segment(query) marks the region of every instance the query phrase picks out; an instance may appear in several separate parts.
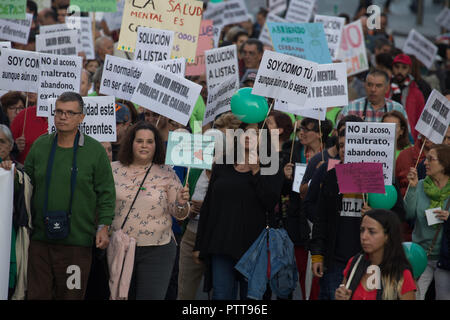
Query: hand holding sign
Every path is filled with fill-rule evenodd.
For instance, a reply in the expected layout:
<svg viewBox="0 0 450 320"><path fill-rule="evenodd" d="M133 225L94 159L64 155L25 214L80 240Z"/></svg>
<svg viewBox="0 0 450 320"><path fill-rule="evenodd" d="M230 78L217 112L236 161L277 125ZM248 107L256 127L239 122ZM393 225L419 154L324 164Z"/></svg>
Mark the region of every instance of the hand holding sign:
<svg viewBox="0 0 450 320"><path fill-rule="evenodd" d="M181 206L185 206L186 205L188 201L190 196L189 193L189 185L187 182L186 185L178 191L177 196L177 204Z"/></svg>

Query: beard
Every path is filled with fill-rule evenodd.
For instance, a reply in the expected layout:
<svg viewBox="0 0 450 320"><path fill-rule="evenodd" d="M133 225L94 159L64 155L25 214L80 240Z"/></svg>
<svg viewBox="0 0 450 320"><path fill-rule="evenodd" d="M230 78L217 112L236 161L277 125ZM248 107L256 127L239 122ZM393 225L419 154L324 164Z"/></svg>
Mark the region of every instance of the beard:
<svg viewBox="0 0 450 320"><path fill-rule="evenodd" d="M396 74L398 75L394 75L393 79L394 83L398 84L402 84L405 81L406 77L401 74Z"/></svg>

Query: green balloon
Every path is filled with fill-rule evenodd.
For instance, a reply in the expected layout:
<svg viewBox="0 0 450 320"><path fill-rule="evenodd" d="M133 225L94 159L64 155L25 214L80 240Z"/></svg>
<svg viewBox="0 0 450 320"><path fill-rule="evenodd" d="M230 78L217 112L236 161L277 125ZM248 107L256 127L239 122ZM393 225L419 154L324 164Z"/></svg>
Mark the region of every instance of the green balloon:
<svg viewBox="0 0 450 320"><path fill-rule="evenodd" d="M268 111L268 105L267 101L264 97L251 94L252 88L246 87L248 88L242 88L235 92L231 99L231 110L234 115L240 120L245 123L257 123L263 121L267 115Z"/></svg>
<svg viewBox="0 0 450 320"><path fill-rule="evenodd" d="M394 186L392 185L388 185L390 186L385 186L385 192L384 194L372 193L368 193L368 203L371 208L376 209L385 209L390 210L394 206L397 201L397 192Z"/></svg>
<svg viewBox="0 0 450 320"><path fill-rule="evenodd" d="M413 271L413 275L414 279L418 279L422 273L423 273L427 266L428 259L425 250L421 246L415 243L411 242L403 242L402 244L406 256L412 267Z"/></svg>
<svg viewBox="0 0 450 320"><path fill-rule="evenodd" d="M219 3L223 1L224 0L210 0L211 3Z"/></svg>

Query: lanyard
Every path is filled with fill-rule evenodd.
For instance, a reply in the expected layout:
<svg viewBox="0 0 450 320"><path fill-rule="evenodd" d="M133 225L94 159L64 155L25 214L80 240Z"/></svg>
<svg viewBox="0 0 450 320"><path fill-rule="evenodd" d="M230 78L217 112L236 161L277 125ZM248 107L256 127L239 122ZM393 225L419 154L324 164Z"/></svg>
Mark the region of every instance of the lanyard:
<svg viewBox="0 0 450 320"><path fill-rule="evenodd" d="M71 194L70 198L68 215L71 216L72 202L73 196L74 194L78 169L76 163L76 155L78 147L79 137L80 139L80 133L78 132L75 138L73 149L73 159L71 171ZM55 135L50 153L46 174L46 195L44 205L44 215L48 210L48 196L51 177L53 166L55 156L57 141L57 133Z"/></svg>
<svg viewBox="0 0 450 320"><path fill-rule="evenodd" d="M365 100L363 115L363 119L365 122L366 114L367 110L368 100L366 97ZM384 113L387 113L387 107L385 102L383 109L384 107Z"/></svg>

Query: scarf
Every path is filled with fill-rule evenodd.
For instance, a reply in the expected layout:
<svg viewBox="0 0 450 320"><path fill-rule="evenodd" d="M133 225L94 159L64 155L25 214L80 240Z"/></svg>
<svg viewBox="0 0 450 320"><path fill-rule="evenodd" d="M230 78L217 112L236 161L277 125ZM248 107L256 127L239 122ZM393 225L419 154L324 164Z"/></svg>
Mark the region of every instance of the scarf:
<svg viewBox="0 0 450 320"><path fill-rule="evenodd" d="M412 76L408 75L403 83L399 85L393 81L391 81L392 99L392 100L402 104L402 93L403 89L408 87L410 84L412 80Z"/></svg>
<svg viewBox="0 0 450 320"><path fill-rule="evenodd" d="M444 202L450 195L450 178L449 180L444 188L440 189L437 187L429 176L427 176L424 180L423 184L424 186L424 191L430 200L430 209L439 207L443 209L444 209Z"/></svg>

